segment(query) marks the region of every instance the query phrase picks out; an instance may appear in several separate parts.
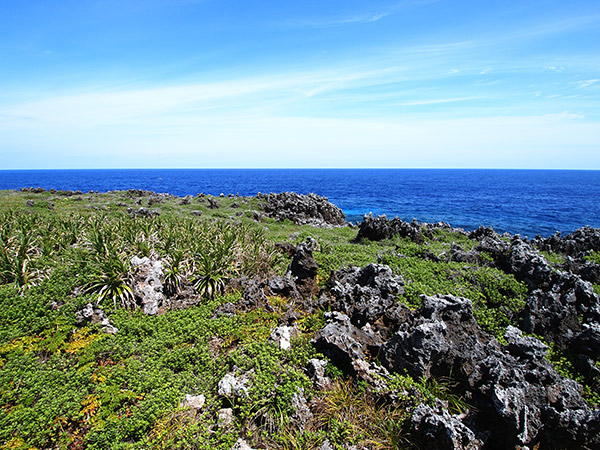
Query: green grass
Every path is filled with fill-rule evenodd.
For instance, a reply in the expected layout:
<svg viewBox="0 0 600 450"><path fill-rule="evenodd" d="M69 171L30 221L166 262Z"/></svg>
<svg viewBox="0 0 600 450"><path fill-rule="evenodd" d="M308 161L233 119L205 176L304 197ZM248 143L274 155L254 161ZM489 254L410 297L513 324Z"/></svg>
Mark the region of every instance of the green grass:
<svg viewBox="0 0 600 450"><path fill-rule="evenodd" d="M221 207L213 210L197 196L182 206L178 197L148 206L148 197L141 197L140 205L127 191L69 196L47 192L36 194L4 191L0 193L0 448L141 449L229 449L240 436L246 438L254 447L280 449L317 449L328 438L333 448L340 449L347 443L382 449L411 447L408 429L410 414L417 401L447 400L455 413L464 410L465 403L451 380L413 380L397 374L389 381L390 389L406 393L399 404L391 404L331 363L326 368L334 384L326 391L316 390L304 372L308 359L319 356L309 340L324 324L324 311L317 308L309 313L296 307L298 334L286 353L268 339L288 308L288 300L277 296L269 299L266 307L230 316L216 314L217 308L227 302L238 303L242 294L227 287L234 277L264 277L284 273L291 259L275 250L275 242L301 243L310 236L317 241L318 282L324 288L331 272L350 265L387 264L406 281L406 293L397 300L418 309L421 295L452 294L472 299L476 319L484 329L501 340L505 329L523 307L527 292L524 284L486 262L470 264L451 262L445 257L453 245L470 252L477 243L461 233L438 230L421 245L399 237L388 241L355 243L356 228L319 229L266 218L256 223L253 211L260 209L256 198L213 197ZM166 273L165 286L172 297L185 290L197 296L197 304L184 310L169 310L157 316L145 316L130 294L133 287L129 262L134 255L162 259ZM99 304L119 331L115 336L102 333L100 325L77 325L74 313L88 303ZM219 380L231 370L250 377L248 398L226 399L216 393ZM289 400L302 389L315 414L302 430L293 423ZM567 356L551 351L550 360L565 376L582 380ZM207 403L199 412L178 406L186 394L205 394ZM217 428L217 410L232 407L236 420L225 429ZM148 207L161 212L158 218L131 218L126 208ZM585 386L589 401L598 402L592 386ZM556 265L562 255L546 255ZM191 212L202 211L200 218Z"/></svg>

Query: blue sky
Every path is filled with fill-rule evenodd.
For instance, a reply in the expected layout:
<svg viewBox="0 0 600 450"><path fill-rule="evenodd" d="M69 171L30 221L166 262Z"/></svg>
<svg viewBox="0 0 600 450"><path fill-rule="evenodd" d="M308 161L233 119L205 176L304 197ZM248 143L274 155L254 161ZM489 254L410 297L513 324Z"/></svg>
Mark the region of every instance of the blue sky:
<svg viewBox="0 0 600 450"><path fill-rule="evenodd" d="M600 2L594 1L433 1L346 1L116 0L0 0L0 169L167 167L443 167L600 169Z"/></svg>

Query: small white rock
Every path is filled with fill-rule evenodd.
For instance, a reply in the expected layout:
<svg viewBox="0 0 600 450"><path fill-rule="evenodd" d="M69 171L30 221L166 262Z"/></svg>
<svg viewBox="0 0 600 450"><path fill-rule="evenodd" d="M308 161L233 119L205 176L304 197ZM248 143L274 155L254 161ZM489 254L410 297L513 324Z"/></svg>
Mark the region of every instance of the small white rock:
<svg viewBox="0 0 600 450"><path fill-rule="evenodd" d="M241 396L247 396L248 392L248 389L246 385L248 380L242 376L243 377L238 378L232 373L228 373L219 381L218 386L218 394L226 397Z"/></svg>
<svg viewBox="0 0 600 450"><path fill-rule="evenodd" d="M234 445L231 449L232 450L255 450L248 445L244 439L240 438Z"/></svg>
<svg viewBox="0 0 600 450"><path fill-rule="evenodd" d="M231 408L224 408L219 410L217 414L218 416L218 427L223 428L224 428L230 425L233 421L234 420L233 411Z"/></svg>
<svg viewBox="0 0 600 450"><path fill-rule="evenodd" d="M205 396L202 394L194 396L194 395L187 394L182 402L180 403L180 407L190 407L199 410L203 407L206 400Z"/></svg>
<svg viewBox="0 0 600 450"><path fill-rule="evenodd" d="M271 334L270 339L276 343L278 343L279 347L284 350L289 350L291 347L291 338L293 331L293 327L287 326L280 326L275 328Z"/></svg>

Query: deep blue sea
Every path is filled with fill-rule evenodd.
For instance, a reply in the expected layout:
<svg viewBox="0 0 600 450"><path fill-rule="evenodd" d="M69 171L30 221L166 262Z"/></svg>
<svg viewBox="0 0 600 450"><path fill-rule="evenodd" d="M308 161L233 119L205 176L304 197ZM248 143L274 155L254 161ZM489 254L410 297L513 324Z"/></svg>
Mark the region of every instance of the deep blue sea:
<svg viewBox="0 0 600 450"><path fill-rule="evenodd" d="M537 235L548 236L557 231L567 233L585 225L600 227L600 171L448 169L123 169L103 170L22 170L0 171L0 189L17 189L28 186L83 191L96 190L100 192L132 188L171 193L180 196L197 193L255 195L259 193L291 191L302 193L314 193L325 196L344 211L349 221L360 221L365 213L384 214L391 218L397 215L404 220L416 219L422 222L444 221L469 230L481 225L492 226L499 232L519 233L531 237Z"/></svg>

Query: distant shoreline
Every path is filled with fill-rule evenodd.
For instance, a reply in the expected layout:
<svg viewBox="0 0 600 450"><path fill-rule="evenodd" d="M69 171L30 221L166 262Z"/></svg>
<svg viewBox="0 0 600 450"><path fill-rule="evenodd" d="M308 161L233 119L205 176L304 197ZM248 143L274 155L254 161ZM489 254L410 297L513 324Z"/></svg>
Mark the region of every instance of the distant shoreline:
<svg viewBox="0 0 600 450"><path fill-rule="evenodd" d="M201 192L217 196L224 193L254 196L261 192L295 192L303 194L314 193L327 198L342 209L350 222L361 221L364 214L396 216L408 222L415 218L420 222L433 223L443 221L464 229L476 229L479 225L492 226L496 231L532 237L538 235L549 236L558 231L568 233L586 225L600 228L600 211L596 206L600 193L600 171L507 169L105 169L70 169L66 170L32 170L0 171L0 189L17 189L28 186L87 192L91 190L102 192L133 188L173 194L178 196L195 195Z"/></svg>

